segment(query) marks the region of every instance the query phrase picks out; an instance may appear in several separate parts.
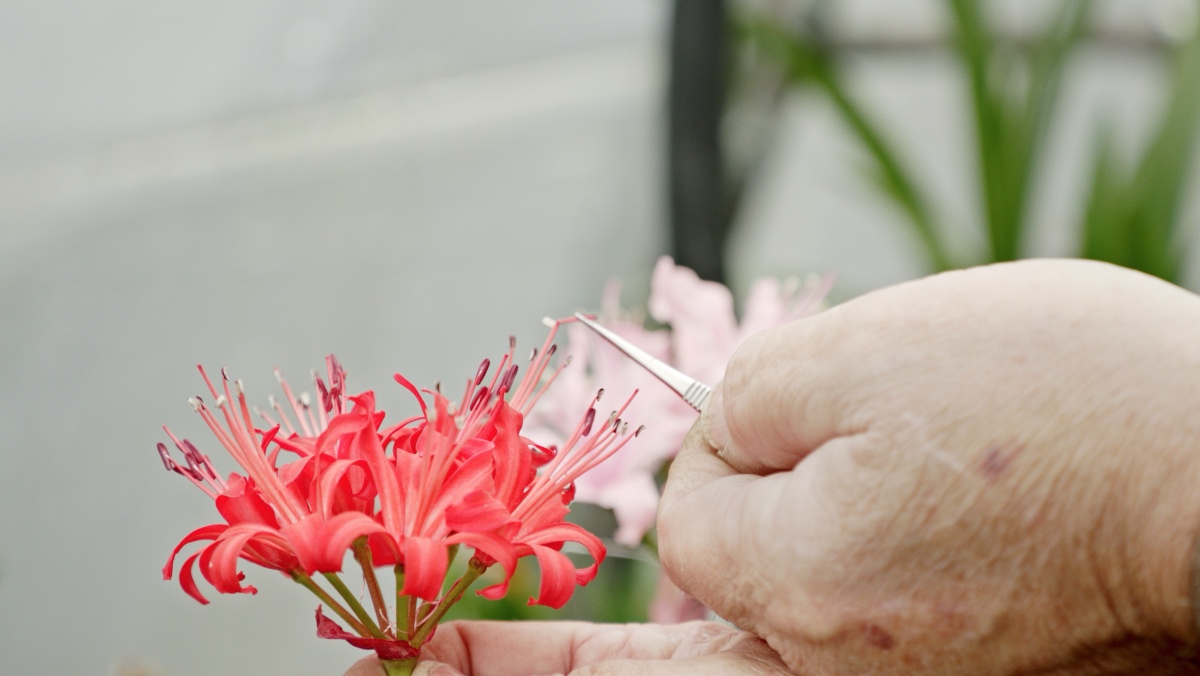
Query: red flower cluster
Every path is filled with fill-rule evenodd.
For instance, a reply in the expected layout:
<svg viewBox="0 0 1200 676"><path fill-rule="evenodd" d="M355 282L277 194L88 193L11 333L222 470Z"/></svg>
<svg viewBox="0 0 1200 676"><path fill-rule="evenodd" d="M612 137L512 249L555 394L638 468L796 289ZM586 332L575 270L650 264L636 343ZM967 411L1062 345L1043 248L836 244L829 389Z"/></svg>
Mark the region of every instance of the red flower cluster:
<svg viewBox="0 0 1200 676"><path fill-rule="evenodd" d="M530 602L560 608L578 586L591 581L606 552L599 538L565 519L576 478L617 451L631 438L621 417L628 401L597 431L594 401L562 449L541 446L520 435L523 419L561 367L546 375L554 348L552 331L541 351L535 350L523 380L513 359L513 341L489 381L490 361L484 360L457 405L438 392L429 392L431 403L402 375L394 378L418 400L422 414L387 427L370 390L354 396L345 395L345 373L334 357L327 358L327 381L314 377L320 405L296 396L281 377L286 406L272 400L273 412L257 411L266 428L255 427L240 382L231 383L222 370L220 388L200 369L214 401L213 408L198 397L190 402L244 472L222 479L211 463L192 443L167 432L185 461L178 463L164 443L157 447L167 469L186 477L212 497L224 521L192 530L176 547L163 570L165 580L172 578L177 554L189 543L208 542L178 567L182 589L202 603L208 603L195 582L195 568L220 593L255 593L238 568L238 558L285 573L314 592L358 634L346 633L318 612L319 634L376 650L385 659L412 658L446 611L487 568L497 563L504 569L503 579L478 593L493 600L505 594L518 557L535 556L541 569L540 591ZM338 578L348 551L359 563L374 606L373 618ZM393 566L396 578L394 621L375 574L375 566ZM445 590L448 564L461 545L474 550L466 573ZM566 542L580 543L594 561L579 570L561 550ZM345 607L312 578L317 572L325 576L346 603Z"/></svg>

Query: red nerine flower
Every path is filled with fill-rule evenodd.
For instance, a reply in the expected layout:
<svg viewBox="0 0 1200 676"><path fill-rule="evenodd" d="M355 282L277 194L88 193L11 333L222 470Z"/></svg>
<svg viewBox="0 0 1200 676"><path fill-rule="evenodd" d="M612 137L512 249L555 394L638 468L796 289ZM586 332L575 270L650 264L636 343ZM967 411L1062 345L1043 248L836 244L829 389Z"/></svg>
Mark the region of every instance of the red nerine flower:
<svg viewBox="0 0 1200 676"><path fill-rule="evenodd" d="M240 383L230 384L223 371L220 392L200 369L222 419L198 397L191 401L211 430L244 472L221 480L209 459L190 442L168 433L186 462L175 462L164 443L158 447L167 468L188 478L213 498L224 522L197 528L176 545L164 569L164 578L173 576L175 556L190 542L208 542L180 566L180 583L188 594L206 603L194 580L194 567L219 593L254 592L237 569L238 558L285 573L313 591L358 634L347 633L318 611L319 634L376 650L386 661L412 658L448 609L489 566L500 563L504 579L478 593L488 598L503 597L519 557L534 556L543 573L536 603L561 608L576 587L592 580L606 552L598 537L565 520L577 477L616 452L631 438L620 418L629 401L595 432L595 401L561 449L541 446L521 436L523 419L562 367L549 371L556 321L544 346L534 351L523 379L513 361L513 342L488 381L491 364L485 359L456 404L437 391L424 394L398 373L394 378L417 398L422 414L385 428L372 391L346 397L344 371L332 356L327 359L329 384L315 378L321 405L313 408L304 396L296 397L281 377L286 407L272 400L273 413L259 412L268 428L254 428ZM373 618L337 577L347 550L358 560L374 606ZM463 544L474 550L467 572L444 592L451 556ZM373 567L393 566L397 582L393 621ZM561 550L568 541L584 546L594 561L579 570ZM321 572L349 606L341 605L309 576ZM280 465L283 452L294 458Z"/></svg>
<svg viewBox="0 0 1200 676"><path fill-rule="evenodd" d="M236 408L227 376L222 370L222 389L219 393L201 366L201 373L223 419L223 425L199 396L189 400L217 438L246 474L231 473L226 481L217 474L209 458L198 451L192 443L165 430L185 458L185 466L175 462L164 443L157 446L166 468L186 477L214 499L217 509L227 523L206 525L191 532L176 546L163 570L164 579L172 578L175 557L185 545L201 540L211 543L187 558L180 568L180 582L185 591L202 603L208 603L194 582L193 567L198 561L202 576L221 593L255 593L255 587L241 585L242 575L235 569L238 558L293 575L340 571L345 550L365 530L378 527L368 514L352 507L369 506L374 492L363 462L349 457L330 436L318 433L329 423L325 406L316 417L308 405L297 401L281 377L284 390L307 437L297 434L281 408L276 407L288 428L291 441L280 438L278 423L265 431L254 427L240 382L235 382ZM343 405L340 389L345 375L332 355L328 360L332 392L317 378L330 410ZM300 458L279 467L280 450L294 451Z"/></svg>

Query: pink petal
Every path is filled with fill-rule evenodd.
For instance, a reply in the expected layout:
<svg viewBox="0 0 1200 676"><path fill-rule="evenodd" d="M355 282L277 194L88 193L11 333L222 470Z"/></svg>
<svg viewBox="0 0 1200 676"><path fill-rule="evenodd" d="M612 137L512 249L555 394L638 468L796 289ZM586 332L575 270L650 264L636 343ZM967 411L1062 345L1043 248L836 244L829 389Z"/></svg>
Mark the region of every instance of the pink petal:
<svg viewBox="0 0 1200 676"><path fill-rule="evenodd" d="M461 503L469 493L479 491L489 494L495 493L494 483L492 479L493 459L490 453L473 456L460 465L447 479L431 509L434 514L445 513L449 519L449 514L456 504ZM457 526L449 525L453 530Z"/></svg>
<svg viewBox="0 0 1200 676"><path fill-rule="evenodd" d="M288 555L287 543L279 536L278 531L269 527L256 524L240 524L231 526L211 545L203 551L200 559L201 569L205 577L220 593L243 593L247 590L240 583L240 576L236 568L236 562L243 554L243 550L253 541L259 541L263 548L280 555L276 565L270 566L285 571L297 565L298 561ZM267 565L259 561L259 565Z"/></svg>
<svg viewBox="0 0 1200 676"><path fill-rule="evenodd" d="M529 605L535 604L548 606L556 609L562 607L570 599L575 587L575 569L569 558L560 552L547 547L535 545L531 548L539 563L541 575L538 597L529 599Z"/></svg>
<svg viewBox="0 0 1200 676"><path fill-rule="evenodd" d="M599 566L606 557L607 551L600 539L580 526L570 523L560 523L560 524L542 529L532 536L525 539L525 543L535 548L541 545L549 545L559 547L565 542L571 541L583 545L588 551L593 560L592 565L578 569L573 569L575 582L581 585L585 585L595 577Z"/></svg>
<svg viewBox="0 0 1200 676"><path fill-rule="evenodd" d="M492 496L479 489L466 494L457 504L450 505L445 511L446 526L453 530L469 532L483 532L496 530L506 525L517 522L505 505Z"/></svg>
<svg viewBox="0 0 1200 676"><path fill-rule="evenodd" d="M162 571L164 580L170 580L173 574L174 560L183 547L190 543L198 541L209 541L214 540L229 527L224 524L211 524L196 529L186 535L176 546L172 551Z"/></svg>
<svg viewBox="0 0 1200 676"><path fill-rule="evenodd" d="M282 533L290 544L305 572L310 575L315 572L337 572L341 570L346 552L354 541L362 536L387 532L382 526L366 515L358 512L345 512L326 521L319 515L310 515L298 522L283 528Z"/></svg>
<svg viewBox="0 0 1200 676"><path fill-rule="evenodd" d="M501 582L479 591L479 595L494 600L503 596L507 593L508 586L517 564L517 558L516 551L512 544L503 538L493 533L459 533L447 539L448 544L465 544L472 547L476 550L475 558L480 560L485 565L490 566L493 560L503 568L504 576Z"/></svg>
<svg viewBox="0 0 1200 676"><path fill-rule="evenodd" d="M424 537L407 537L399 544L403 558L405 579L402 591L402 595L413 595L426 600L435 600L440 597L448 563L447 546L443 541Z"/></svg>
<svg viewBox="0 0 1200 676"><path fill-rule="evenodd" d="M274 510L255 489L252 481L232 473L227 482L227 489L215 499L215 505L218 511L230 524L247 523L254 523L276 528L278 523Z"/></svg>

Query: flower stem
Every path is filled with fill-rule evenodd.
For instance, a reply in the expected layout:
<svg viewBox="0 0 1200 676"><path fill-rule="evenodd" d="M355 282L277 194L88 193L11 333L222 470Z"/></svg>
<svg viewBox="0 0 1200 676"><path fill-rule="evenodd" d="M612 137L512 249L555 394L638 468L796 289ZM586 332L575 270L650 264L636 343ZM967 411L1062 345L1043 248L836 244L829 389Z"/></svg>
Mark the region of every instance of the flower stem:
<svg viewBox="0 0 1200 676"><path fill-rule="evenodd" d="M367 628L361 623L348 611L306 574L302 570L291 571L291 578L315 594L326 606L330 608L358 634L365 637L369 635Z"/></svg>
<svg viewBox="0 0 1200 676"><path fill-rule="evenodd" d="M407 604L407 599L402 595L402 591L404 584L404 570L402 564L396 564L394 567L396 603L396 632L398 636L403 633L405 639L411 635L411 629L408 625Z"/></svg>
<svg viewBox="0 0 1200 676"><path fill-rule="evenodd" d="M485 572L486 567L479 563L476 559L472 558L464 575L458 579L429 616L416 631L409 642L412 647L419 649L440 621L453 605L459 601L473 582Z"/></svg>
<svg viewBox="0 0 1200 676"><path fill-rule="evenodd" d="M370 635L376 638L387 638L372 619L360 602L335 573L323 573L324 577L329 581L347 603Z"/></svg>
<svg viewBox="0 0 1200 676"><path fill-rule="evenodd" d="M380 660L385 672L389 676L411 676L417 664L417 658L407 658L399 660Z"/></svg>
<svg viewBox="0 0 1200 676"><path fill-rule="evenodd" d="M370 550L364 537L357 540L352 544L355 557L363 571L363 577L371 597L378 623L387 635L387 607L383 599L378 580L375 574Z"/></svg>

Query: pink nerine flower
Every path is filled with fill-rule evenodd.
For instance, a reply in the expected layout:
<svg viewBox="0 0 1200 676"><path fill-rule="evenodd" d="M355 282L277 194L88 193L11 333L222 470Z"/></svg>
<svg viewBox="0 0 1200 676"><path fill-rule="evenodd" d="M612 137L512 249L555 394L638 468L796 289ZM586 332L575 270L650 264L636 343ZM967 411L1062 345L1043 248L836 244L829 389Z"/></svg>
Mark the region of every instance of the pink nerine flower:
<svg viewBox="0 0 1200 676"><path fill-rule="evenodd" d="M274 413L258 412L269 428L255 428L241 386L223 377L220 391L201 370L220 417L198 397L192 403L213 433L245 473L221 479L208 459L190 442L167 432L184 458L180 464L163 443L158 448L166 468L184 476L212 498L225 522L204 526L189 533L173 551L163 572L168 580L174 573L176 555L190 543L207 542L180 566L180 581L187 594L206 604L194 578L195 569L220 593L254 593L237 568L239 560L282 572L313 591L354 633L344 630L318 610L318 634L375 650L400 673L406 673L446 612L487 568L499 562L505 573L500 581L478 593L491 599L504 595L518 557L534 556L542 572L538 597L529 601L560 608L577 587L591 581L606 552L598 537L564 520L578 479L628 443L626 415L632 397L603 424L596 421L595 400L583 402L583 415L560 448L535 444L522 435L523 420L561 369L548 373L554 330L520 379L511 346L492 375L488 359L468 381L461 401L452 402L439 391L425 394L397 373L396 380L416 397L422 413L385 428L372 391L346 397L344 372L333 357L328 360L328 383L315 379L321 402L315 409L280 379L287 405L272 402ZM338 576L347 552L359 563L374 609L369 613ZM466 572L446 589L449 566L461 545L473 550ZM590 553L594 563L578 569L561 550L566 542L579 543ZM374 568L392 566L396 580L393 606L385 597ZM319 572L342 598L340 603L311 576ZM296 457L281 464L283 452Z"/></svg>
<svg viewBox="0 0 1200 676"><path fill-rule="evenodd" d="M650 423L645 434L603 466L577 480L577 499L613 509L619 526L614 538L621 544L636 547L653 524L659 496L653 476L677 451L697 415L691 408L639 366L577 324L568 328L569 342L566 353L585 368L564 372L553 387L551 402L535 411L532 424L562 438L573 423L573 411L595 391L596 382L623 390L638 388L639 396L628 408L630 416ZM605 289L599 321L654 356L711 385L719 381L729 360L742 341L759 331L810 315L820 309L831 280L827 278L805 287L768 278L755 282L747 299L742 322L736 320L731 292L721 284L702 280L690 269L675 265L669 257L660 258L653 272L648 310L653 319L670 327L654 330L645 329L643 320L620 309L618 282L611 282Z"/></svg>

